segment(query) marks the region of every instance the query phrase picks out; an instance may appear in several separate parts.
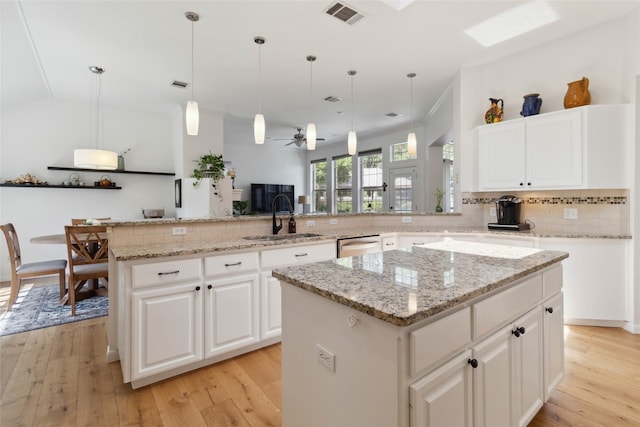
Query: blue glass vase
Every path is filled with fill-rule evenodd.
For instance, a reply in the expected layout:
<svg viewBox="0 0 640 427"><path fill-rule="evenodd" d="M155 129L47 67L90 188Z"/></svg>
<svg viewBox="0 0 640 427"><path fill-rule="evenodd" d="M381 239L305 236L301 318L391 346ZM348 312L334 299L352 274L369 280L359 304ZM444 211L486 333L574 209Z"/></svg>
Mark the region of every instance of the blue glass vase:
<svg viewBox="0 0 640 427"><path fill-rule="evenodd" d="M540 98L538 93L532 93L523 96L524 102L520 114L524 117L535 115L539 114L542 103L542 98Z"/></svg>

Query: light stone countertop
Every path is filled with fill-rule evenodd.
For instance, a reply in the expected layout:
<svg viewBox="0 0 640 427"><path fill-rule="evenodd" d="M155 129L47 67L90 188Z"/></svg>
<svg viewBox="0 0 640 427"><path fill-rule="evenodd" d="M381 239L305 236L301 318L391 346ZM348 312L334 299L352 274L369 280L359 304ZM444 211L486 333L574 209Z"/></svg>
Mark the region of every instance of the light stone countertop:
<svg viewBox="0 0 640 427"><path fill-rule="evenodd" d="M273 270L273 276L301 288L398 326L407 326L483 295L491 291L508 285L530 274L561 261L569 256L566 252L553 251L452 240L403 249L277 269Z"/></svg>

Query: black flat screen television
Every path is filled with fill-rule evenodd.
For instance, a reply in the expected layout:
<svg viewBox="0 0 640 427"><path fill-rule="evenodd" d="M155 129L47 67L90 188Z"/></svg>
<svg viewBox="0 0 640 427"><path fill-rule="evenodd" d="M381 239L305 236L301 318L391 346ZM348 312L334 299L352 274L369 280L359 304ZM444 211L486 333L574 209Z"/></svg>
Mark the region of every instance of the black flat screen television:
<svg viewBox="0 0 640 427"><path fill-rule="evenodd" d="M257 184L251 183L251 210L258 213L271 213L274 198L279 194L283 194L287 196L291 202L292 208L295 208L294 194L294 185L266 184ZM289 211L289 204L286 198L280 197L276 202L276 212Z"/></svg>

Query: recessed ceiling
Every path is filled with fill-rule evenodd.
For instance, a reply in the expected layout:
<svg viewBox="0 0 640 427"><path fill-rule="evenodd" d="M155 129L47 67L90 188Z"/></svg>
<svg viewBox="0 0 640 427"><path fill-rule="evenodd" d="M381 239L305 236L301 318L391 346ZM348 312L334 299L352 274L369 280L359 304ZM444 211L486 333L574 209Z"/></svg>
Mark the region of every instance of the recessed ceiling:
<svg viewBox="0 0 640 427"><path fill-rule="evenodd" d="M26 1L4 0L0 2L2 25L2 108L10 108L49 96L86 102L90 95L91 74L86 67L97 64L108 70L102 78L104 104L166 113L187 102L191 91L178 90L170 83L175 80L191 84L191 23L184 18L185 11L196 11L201 19L194 25L194 97L202 108L226 113L225 142L244 143L252 141L252 119L257 110L258 70L257 50L253 38L260 35L268 41L261 48L261 109L266 119L268 144L270 140L290 137L292 130L314 120L318 132L328 143L346 140L351 114L339 114L350 106L349 69L359 70L354 86L354 127L360 136L390 128L409 125L410 118L406 76L409 71L417 73L413 88L413 124L424 117L462 66L492 61L620 17L638 8L638 1L549 1L560 20L485 49L463 31L503 11L517 7L523 1L415 1L398 10L381 1L351 1L342 3L365 16L352 26L324 13L335 2L325 1L100 1ZM318 57L313 66L313 100L310 96L308 54ZM383 117L390 111L402 115L393 120ZM329 95L342 100L334 103L323 100Z"/></svg>

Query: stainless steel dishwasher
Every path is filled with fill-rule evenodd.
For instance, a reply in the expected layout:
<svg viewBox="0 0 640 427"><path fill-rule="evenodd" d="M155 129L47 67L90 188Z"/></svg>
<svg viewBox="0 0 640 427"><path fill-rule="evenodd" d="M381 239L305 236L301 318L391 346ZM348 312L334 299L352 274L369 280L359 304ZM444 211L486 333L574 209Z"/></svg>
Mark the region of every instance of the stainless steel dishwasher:
<svg viewBox="0 0 640 427"><path fill-rule="evenodd" d="M382 251L380 235L369 235L367 236L362 236L338 239L337 242L337 257L341 258L360 255L367 253L378 252Z"/></svg>

